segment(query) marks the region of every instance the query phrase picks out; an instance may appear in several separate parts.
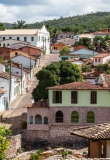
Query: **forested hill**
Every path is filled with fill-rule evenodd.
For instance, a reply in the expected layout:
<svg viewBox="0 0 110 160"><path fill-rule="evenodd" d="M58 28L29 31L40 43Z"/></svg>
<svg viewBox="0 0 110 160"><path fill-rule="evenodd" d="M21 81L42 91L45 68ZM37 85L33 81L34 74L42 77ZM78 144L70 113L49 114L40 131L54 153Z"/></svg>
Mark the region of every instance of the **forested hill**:
<svg viewBox="0 0 110 160"><path fill-rule="evenodd" d="M109 27L110 29L110 12L95 12L97 13L92 13L88 14L80 15L68 17L62 18L64 17L58 18L60 19L49 20L44 22L46 26L48 29L51 28L57 28L58 30L67 31L65 30L69 31L80 32L78 33L85 31L99 31L100 29ZM26 25L29 27L27 28L41 28L41 27L43 24L43 22L37 22L35 23ZM6 28L10 28L12 26L9 24L4 24Z"/></svg>

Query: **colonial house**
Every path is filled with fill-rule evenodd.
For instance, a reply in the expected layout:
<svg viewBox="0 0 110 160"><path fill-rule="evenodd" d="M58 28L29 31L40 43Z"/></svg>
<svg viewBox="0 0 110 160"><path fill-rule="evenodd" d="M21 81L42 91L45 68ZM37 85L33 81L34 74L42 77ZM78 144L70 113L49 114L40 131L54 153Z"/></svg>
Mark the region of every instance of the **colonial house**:
<svg viewBox="0 0 110 160"><path fill-rule="evenodd" d="M75 44L75 40L70 38L64 38L56 41L59 42L66 44L64 45L70 45L70 46Z"/></svg>
<svg viewBox="0 0 110 160"><path fill-rule="evenodd" d="M5 94L7 92L2 89L0 89L0 112L2 112L6 110L6 107Z"/></svg>
<svg viewBox="0 0 110 160"><path fill-rule="evenodd" d="M50 54L50 34L45 27L44 25L41 29L8 29L1 31L0 32L0 41L4 40L13 39L22 41L27 42L31 43L30 44L30 45L42 48L44 51L45 49L46 54ZM6 44L4 43L6 47L7 43Z"/></svg>
<svg viewBox="0 0 110 160"><path fill-rule="evenodd" d="M84 34L80 34L78 37L78 41L81 39L85 38L89 38L93 43L93 40L95 36L91 33L82 33Z"/></svg>
<svg viewBox="0 0 110 160"><path fill-rule="evenodd" d="M74 35L74 33L72 32L61 32L57 34L57 40L66 39L64 38L69 38L73 39Z"/></svg>
<svg viewBox="0 0 110 160"><path fill-rule="evenodd" d="M48 88L49 92L48 96L49 98L49 102L38 102L34 103L27 108L27 137L32 140L40 139L44 139L50 142L54 142L58 143L65 142L70 142L75 139L75 137L70 135L70 131L75 127L82 126L86 126L93 125L101 123L106 123L110 121L110 94L110 90L108 86L104 82L98 85L85 82L74 82L62 85L50 87Z"/></svg>
<svg viewBox="0 0 110 160"><path fill-rule="evenodd" d="M22 55L18 54L18 55L11 58L12 61L17 63L22 64L22 67L25 68L29 69L30 73L30 79L34 76L36 72L36 68L37 64L36 59L31 56Z"/></svg>
<svg viewBox="0 0 110 160"><path fill-rule="evenodd" d="M110 123L105 123L103 124L94 125L85 127L79 127L72 130L71 133L72 135L76 135L82 137L87 138L89 142L88 149L88 157L91 158L108 158L109 160L110 156Z"/></svg>
<svg viewBox="0 0 110 160"><path fill-rule="evenodd" d="M110 54L108 53L102 53L95 55L93 58L93 66L96 66L100 64L104 64L108 62L110 59Z"/></svg>
<svg viewBox="0 0 110 160"><path fill-rule="evenodd" d="M52 45L52 53L59 53L60 50L65 46L67 46L63 43L61 42L57 42L53 44Z"/></svg>
<svg viewBox="0 0 110 160"><path fill-rule="evenodd" d="M27 42L26 42L14 39L4 39L6 40L1 40L0 43L1 48L2 47L9 46L15 44L28 44L29 45L31 43Z"/></svg>
<svg viewBox="0 0 110 160"><path fill-rule="evenodd" d="M73 58L77 58L86 59L92 58L93 56L98 54L98 52L96 52L96 51L85 48L81 48L83 49L79 49L69 53L68 55L60 55L60 61L65 60L69 60Z"/></svg>
<svg viewBox="0 0 110 160"><path fill-rule="evenodd" d="M10 77L10 74L6 72L2 72L1 74L0 72L0 88L1 88L6 91L6 93L4 97L6 102L6 108L10 108L11 104L16 98L19 94L20 96L21 91L20 90L21 82L20 84L21 80L21 77L20 76L12 75L12 73Z"/></svg>

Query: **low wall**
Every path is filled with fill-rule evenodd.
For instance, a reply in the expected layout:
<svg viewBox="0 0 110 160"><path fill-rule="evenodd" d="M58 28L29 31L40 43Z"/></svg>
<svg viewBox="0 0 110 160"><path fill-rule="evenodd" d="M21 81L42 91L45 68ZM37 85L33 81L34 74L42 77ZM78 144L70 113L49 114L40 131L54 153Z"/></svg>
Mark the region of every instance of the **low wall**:
<svg viewBox="0 0 110 160"><path fill-rule="evenodd" d="M14 157L17 155L18 148L19 150L21 147L21 134L17 134L19 135L12 136L10 139L10 144L8 150L6 152L6 156L7 158Z"/></svg>

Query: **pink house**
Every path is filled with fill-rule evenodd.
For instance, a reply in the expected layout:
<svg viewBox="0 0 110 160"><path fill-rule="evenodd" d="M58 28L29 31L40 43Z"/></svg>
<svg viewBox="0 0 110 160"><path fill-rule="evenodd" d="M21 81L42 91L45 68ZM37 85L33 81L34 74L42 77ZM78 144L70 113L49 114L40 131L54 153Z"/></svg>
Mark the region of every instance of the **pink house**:
<svg viewBox="0 0 110 160"><path fill-rule="evenodd" d="M110 61L110 54L108 53L101 53L99 54L94 56L93 59L93 66L96 66L100 64L104 64L108 62L109 59Z"/></svg>

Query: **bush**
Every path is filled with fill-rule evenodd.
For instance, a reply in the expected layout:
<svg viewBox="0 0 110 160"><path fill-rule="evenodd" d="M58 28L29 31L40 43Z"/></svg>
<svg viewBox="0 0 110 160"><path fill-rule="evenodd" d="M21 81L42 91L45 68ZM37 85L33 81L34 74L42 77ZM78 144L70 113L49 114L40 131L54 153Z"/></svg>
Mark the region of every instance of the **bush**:
<svg viewBox="0 0 110 160"><path fill-rule="evenodd" d="M102 72L105 71L110 70L110 68L108 64L100 64L97 66L97 70Z"/></svg>
<svg viewBox="0 0 110 160"><path fill-rule="evenodd" d="M39 149L36 153L31 153L30 160L40 160L41 154L43 151Z"/></svg>
<svg viewBox="0 0 110 160"><path fill-rule="evenodd" d="M109 74L110 74L110 70L108 70L104 73Z"/></svg>
<svg viewBox="0 0 110 160"><path fill-rule="evenodd" d="M91 66L89 65L85 65L83 66L82 67L82 72L90 72L91 70Z"/></svg>
<svg viewBox="0 0 110 160"><path fill-rule="evenodd" d="M26 121L22 121L21 124L22 129L27 129L27 122Z"/></svg>

